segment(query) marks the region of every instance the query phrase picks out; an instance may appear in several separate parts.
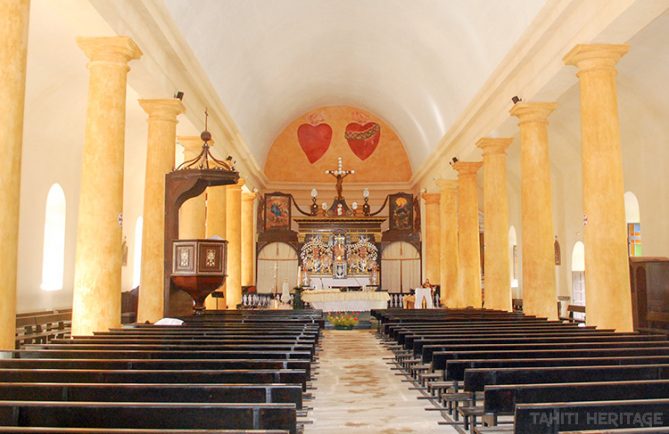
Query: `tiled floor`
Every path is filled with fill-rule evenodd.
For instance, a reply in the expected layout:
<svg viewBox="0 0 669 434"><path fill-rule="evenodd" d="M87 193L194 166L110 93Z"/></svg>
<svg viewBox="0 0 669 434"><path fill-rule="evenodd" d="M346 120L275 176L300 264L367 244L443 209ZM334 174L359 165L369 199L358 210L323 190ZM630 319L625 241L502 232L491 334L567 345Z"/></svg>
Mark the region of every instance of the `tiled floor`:
<svg viewBox="0 0 669 434"><path fill-rule="evenodd" d="M392 371L384 357L391 357L392 353L383 347L374 335L375 330L359 330L347 331L325 330L322 349L319 355L320 359L319 374L313 385L318 389L313 392L315 399L306 405L313 405L314 410L309 413L309 418L315 423L305 426L305 434L353 434L370 433L389 434L412 433L426 434L439 433L449 434L458 432L449 426L439 426L437 422L443 420L437 412L428 412L423 409L431 405L429 401L416 399L419 395L417 391L409 390L409 384L400 380L404 378L396 375L397 371Z"/></svg>

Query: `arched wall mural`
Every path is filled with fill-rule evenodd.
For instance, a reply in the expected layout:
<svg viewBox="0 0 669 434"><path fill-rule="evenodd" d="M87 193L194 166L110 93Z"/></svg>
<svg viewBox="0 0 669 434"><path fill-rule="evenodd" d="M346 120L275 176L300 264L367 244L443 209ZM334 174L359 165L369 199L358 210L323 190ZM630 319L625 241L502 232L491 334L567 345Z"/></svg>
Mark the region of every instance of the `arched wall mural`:
<svg viewBox="0 0 669 434"><path fill-rule="evenodd" d="M324 174L324 170L334 168L337 164L337 157L343 156L346 169L353 169L357 172L350 182L405 182L410 180L412 172L404 145L391 126L374 114L359 108L348 106L331 106L315 109L293 120L277 137L269 150L264 170L270 181L289 182L329 182L330 178Z"/></svg>

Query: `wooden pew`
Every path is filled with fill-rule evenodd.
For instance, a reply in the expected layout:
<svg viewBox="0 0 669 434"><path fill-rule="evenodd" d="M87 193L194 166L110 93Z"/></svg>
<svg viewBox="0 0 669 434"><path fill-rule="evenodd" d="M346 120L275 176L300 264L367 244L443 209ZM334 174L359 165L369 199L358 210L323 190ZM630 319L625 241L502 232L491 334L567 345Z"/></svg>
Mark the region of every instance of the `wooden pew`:
<svg viewBox="0 0 669 434"><path fill-rule="evenodd" d="M240 351L212 351L208 350L188 351L147 350L32 350L18 350L11 352L0 351L0 358L95 358L132 359L136 358L153 359L257 359L312 360L311 352L302 351Z"/></svg>
<svg viewBox="0 0 669 434"><path fill-rule="evenodd" d="M433 357L432 366L434 370L441 370L445 369L447 361L461 359L509 359L532 358L574 358L624 356L641 356L664 355L669 354L669 348L663 346L661 347L643 347L623 348L619 347L609 348L591 348L551 349L537 350L539 349L487 351L462 351L434 352Z"/></svg>
<svg viewBox="0 0 669 434"><path fill-rule="evenodd" d="M494 350L533 348L541 349L548 348L566 349L571 348L598 348L623 346L628 347L641 347L669 345L669 341L660 337L654 337L650 335L634 337L614 335L568 336L538 336L529 338L506 338L502 337L481 339L471 338L453 339L447 343L425 345L421 348L422 360L427 363L432 361L432 355L438 351L449 351L460 349L475 348L481 350L489 349Z"/></svg>
<svg viewBox="0 0 669 434"><path fill-rule="evenodd" d="M465 371L464 390L470 392L483 391L485 386L507 384L558 383L600 381L649 380L669 379L669 364L654 364L652 365L631 365L613 366L609 365L593 366L578 366L535 368L497 368L469 369Z"/></svg>
<svg viewBox="0 0 669 434"><path fill-rule="evenodd" d="M630 381L579 382L573 383L542 383L538 384L485 386L484 395L484 411L486 415L513 415L517 404L541 403L552 402L591 401L622 400L629 399L669 399L669 380L636 380Z"/></svg>
<svg viewBox="0 0 669 434"><path fill-rule="evenodd" d="M305 391L308 379L304 370L263 370L259 369L243 370L239 369L235 370L121 370L69 369L65 370L51 369L21 369L1 368L0 373L0 382L57 382L80 383L255 383L281 383L300 384Z"/></svg>
<svg viewBox="0 0 669 434"><path fill-rule="evenodd" d="M303 409L302 389L299 385L289 384L188 384L184 383L164 384L104 383L36 383L32 382L20 383L0 382L0 400L43 401L119 402L212 403L271 403L294 404L297 410Z"/></svg>
<svg viewBox="0 0 669 434"><path fill-rule="evenodd" d="M27 427L4 427L0 426L0 433L5 433L24 434L28 433L51 434L113 434L288 434L287 430L246 430L210 429L203 430L195 429L147 429L99 428L73 428Z"/></svg>
<svg viewBox="0 0 669 434"><path fill-rule="evenodd" d="M0 359L0 368L39 369L89 369L128 370L137 369L160 370L164 369L171 370L181 369L190 370L214 370L237 369L302 369L309 375L311 371L311 363L306 360L281 360L263 359L259 360L247 359L224 359L220 360L214 359L148 359Z"/></svg>
<svg viewBox="0 0 669 434"><path fill-rule="evenodd" d="M444 373L444 379L459 382L464 380L465 370L476 368L500 368L533 367L574 366L613 365L646 364L669 364L669 355L657 355L653 356L624 356L559 358L535 358L513 359L475 359L453 360L448 361Z"/></svg>
<svg viewBox="0 0 669 434"><path fill-rule="evenodd" d="M277 429L286 430L293 434L297 433L295 405L289 404L213 404L163 403L118 403L80 402L0 401L0 425L9 426L28 426L118 428L218 428L241 429Z"/></svg>
<svg viewBox="0 0 669 434"><path fill-rule="evenodd" d="M669 422L669 399L630 400L533 404L520 404L516 407L515 418L515 433L524 434L552 434L564 431L587 429L632 428L644 428L656 426L667 426Z"/></svg>

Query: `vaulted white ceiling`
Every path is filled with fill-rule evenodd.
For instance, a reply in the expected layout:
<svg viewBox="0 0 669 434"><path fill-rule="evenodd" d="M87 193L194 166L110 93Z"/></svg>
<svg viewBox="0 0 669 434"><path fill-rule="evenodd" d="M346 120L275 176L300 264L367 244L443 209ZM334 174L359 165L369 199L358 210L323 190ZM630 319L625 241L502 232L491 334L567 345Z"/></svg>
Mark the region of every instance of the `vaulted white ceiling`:
<svg viewBox="0 0 669 434"><path fill-rule="evenodd" d="M340 104L358 106L376 113L394 127L405 144L414 171L419 169L447 131L521 35L544 4L544 0L273 0L165 0L166 6L230 113L260 167L264 165L269 148L276 135L294 118L318 106Z"/></svg>

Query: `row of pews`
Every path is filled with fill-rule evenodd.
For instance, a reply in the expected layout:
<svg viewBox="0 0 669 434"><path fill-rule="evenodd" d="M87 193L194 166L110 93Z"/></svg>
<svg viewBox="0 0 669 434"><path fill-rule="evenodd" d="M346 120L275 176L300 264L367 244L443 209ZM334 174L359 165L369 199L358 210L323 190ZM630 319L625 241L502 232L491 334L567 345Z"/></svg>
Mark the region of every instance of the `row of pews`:
<svg viewBox="0 0 669 434"><path fill-rule="evenodd" d="M395 363L436 407L428 409L442 412L447 423L478 433L517 433L521 434L583 432L615 432L619 429L626 433L669 433L669 341L666 334L623 333L507 312L480 309L398 310L372 311L379 322L379 332L386 343L395 353Z"/></svg>
<svg viewBox="0 0 669 434"><path fill-rule="evenodd" d="M311 398L309 391L313 377L324 319L321 311L304 310L300 311L216 311L197 317L188 317L182 326L135 325L67 339L55 339L48 343L27 345L21 350L0 352L0 433L80 433L298 433L310 408L304 404Z"/></svg>

